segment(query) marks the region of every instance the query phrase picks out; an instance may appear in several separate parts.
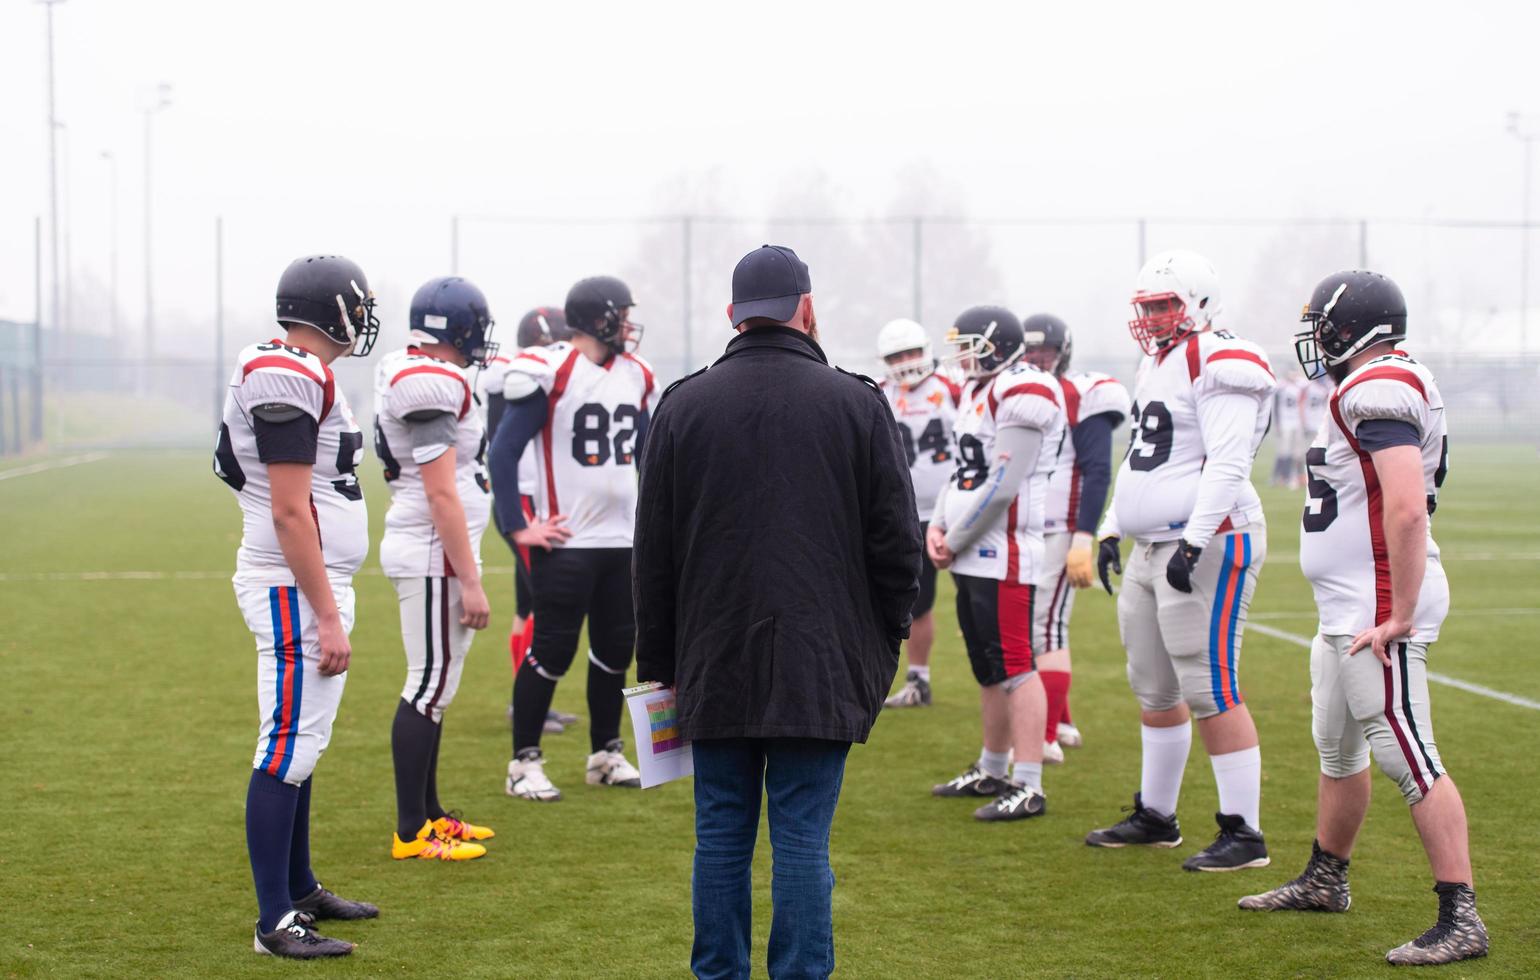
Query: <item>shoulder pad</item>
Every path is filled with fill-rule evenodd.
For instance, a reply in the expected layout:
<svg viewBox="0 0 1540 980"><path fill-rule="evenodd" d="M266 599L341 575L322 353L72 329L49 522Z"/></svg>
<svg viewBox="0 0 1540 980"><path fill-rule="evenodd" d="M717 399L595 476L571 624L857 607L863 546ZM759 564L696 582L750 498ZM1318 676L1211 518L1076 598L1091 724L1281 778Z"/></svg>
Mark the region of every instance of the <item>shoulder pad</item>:
<svg viewBox="0 0 1540 980"><path fill-rule="evenodd" d="M661 406L662 400L675 390L690 380L704 373L709 369L709 365L699 369L692 373L676 380L666 386L659 398L659 405Z"/></svg>

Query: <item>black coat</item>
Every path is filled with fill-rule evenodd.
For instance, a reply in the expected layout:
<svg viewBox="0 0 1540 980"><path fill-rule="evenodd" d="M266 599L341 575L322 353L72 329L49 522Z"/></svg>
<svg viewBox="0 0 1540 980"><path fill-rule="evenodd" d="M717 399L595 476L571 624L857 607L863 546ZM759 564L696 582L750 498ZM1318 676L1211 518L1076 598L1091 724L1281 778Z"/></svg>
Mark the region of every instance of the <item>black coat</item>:
<svg viewBox="0 0 1540 980"><path fill-rule="evenodd" d="M736 336L712 368L678 383L660 399L643 452L633 560L638 678L675 686L682 735L688 739L793 737L865 742L897 670L900 642L907 637L923 551L911 480L895 422L883 397L868 380L831 368L817 342L790 328L761 327Z"/></svg>

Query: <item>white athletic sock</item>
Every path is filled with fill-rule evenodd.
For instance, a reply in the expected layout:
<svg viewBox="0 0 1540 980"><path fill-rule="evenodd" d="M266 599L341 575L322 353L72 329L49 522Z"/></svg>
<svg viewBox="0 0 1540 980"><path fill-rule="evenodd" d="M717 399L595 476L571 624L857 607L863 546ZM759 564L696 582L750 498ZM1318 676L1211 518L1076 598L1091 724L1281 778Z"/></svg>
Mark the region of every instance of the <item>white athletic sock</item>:
<svg viewBox="0 0 1540 980"><path fill-rule="evenodd" d="M1259 831L1260 789L1261 764L1259 746L1210 757L1217 785L1220 813L1242 816L1248 826Z"/></svg>
<svg viewBox="0 0 1540 980"><path fill-rule="evenodd" d="M984 772L997 778L1005 778L1009 764L1009 752L992 752L984 747L978 761L978 765Z"/></svg>
<svg viewBox="0 0 1540 980"><path fill-rule="evenodd" d="M1042 762L1014 762L1012 769L1012 781L1018 784L1040 789L1042 788Z"/></svg>
<svg viewBox="0 0 1540 980"><path fill-rule="evenodd" d="M1141 724L1142 745L1141 798L1145 807L1165 815L1175 815L1184 771L1192 740L1191 723L1184 723L1173 727L1153 727Z"/></svg>
<svg viewBox="0 0 1540 980"><path fill-rule="evenodd" d="M923 666L912 666L908 669L919 677L919 679L929 682L930 678L930 669L928 665Z"/></svg>

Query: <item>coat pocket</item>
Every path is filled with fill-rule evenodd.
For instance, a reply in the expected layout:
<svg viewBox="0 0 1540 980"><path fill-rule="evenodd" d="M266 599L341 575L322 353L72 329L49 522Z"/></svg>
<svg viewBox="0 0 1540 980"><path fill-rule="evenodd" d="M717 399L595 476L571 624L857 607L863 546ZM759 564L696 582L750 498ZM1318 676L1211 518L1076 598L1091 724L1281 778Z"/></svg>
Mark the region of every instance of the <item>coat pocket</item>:
<svg viewBox="0 0 1540 980"><path fill-rule="evenodd" d="M746 630L744 640L746 657L752 679L752 701L755 711L762 715L769 706L774 693L775 640L776 634L775 617L769 617L750 624Z"/></svg>

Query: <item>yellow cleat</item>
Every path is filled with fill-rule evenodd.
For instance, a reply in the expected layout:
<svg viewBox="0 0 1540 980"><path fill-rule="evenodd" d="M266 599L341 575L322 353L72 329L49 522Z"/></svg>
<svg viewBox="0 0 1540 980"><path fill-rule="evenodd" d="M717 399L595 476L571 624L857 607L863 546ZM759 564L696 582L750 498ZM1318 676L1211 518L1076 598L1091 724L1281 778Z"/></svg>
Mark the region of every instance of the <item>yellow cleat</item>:
<svg viewBox="0 0 1540 980"><path fill-rule="evenodd" d="M443 837L436 832L432 822L426 822L413 841L403 842L398 835L393 835L392 857L397 860L415 859L428 860L459 861L475 859L484 855L487 851L482 845Z"/></svg>
<svg viewBox="0 0 1540 980"><path fill-rule="evenodd" d="M496 834L491 828L472 824L463 821L454 814L450 813L432 822L432 827L440 838L462 841L479 841L493 838Z"/></svg>

